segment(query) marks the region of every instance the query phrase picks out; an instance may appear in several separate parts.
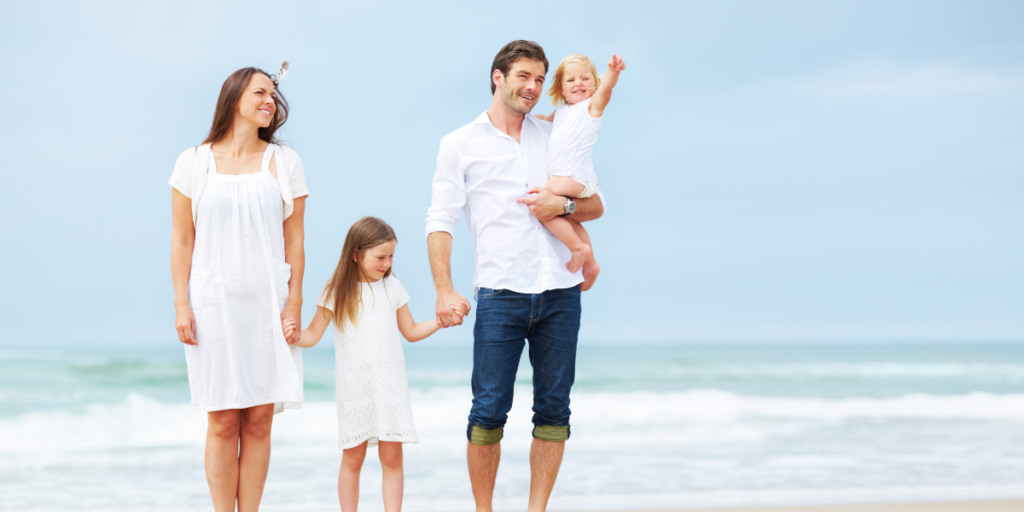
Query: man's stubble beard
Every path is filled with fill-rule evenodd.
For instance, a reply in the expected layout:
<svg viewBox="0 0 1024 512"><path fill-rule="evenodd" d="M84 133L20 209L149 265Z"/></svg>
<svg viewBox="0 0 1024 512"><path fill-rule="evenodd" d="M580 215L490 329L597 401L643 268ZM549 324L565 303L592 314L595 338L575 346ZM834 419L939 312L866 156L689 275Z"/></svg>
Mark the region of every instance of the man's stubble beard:
<svg viewBox="0 0 1024 512"><path fill-rule="evenodd" d="M502 96L502 101L508 108L524 116L529 114L532 110L533 106L535 106L536 102L524 111L521 106L517 92L507 81L507 79L503 77Z"/></svg>

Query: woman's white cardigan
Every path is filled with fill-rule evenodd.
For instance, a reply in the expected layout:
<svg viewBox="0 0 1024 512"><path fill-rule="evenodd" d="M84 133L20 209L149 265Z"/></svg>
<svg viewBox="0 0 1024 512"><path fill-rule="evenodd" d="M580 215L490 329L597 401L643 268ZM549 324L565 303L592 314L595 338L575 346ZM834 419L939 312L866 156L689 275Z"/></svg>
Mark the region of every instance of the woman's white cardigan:
<svg viewBox="0 0 1024 512"><path fill-rule="evenodd" d="M197 217L199 200L205 187L213 155L209 143L200 146L187 149L178 157L169 184L191 200L192 216L194 225ZM294 199L308 195L301 159L294 150L277 144L273 145L275 167L284 205L284 220L292 214L294 207Z"/></svg>

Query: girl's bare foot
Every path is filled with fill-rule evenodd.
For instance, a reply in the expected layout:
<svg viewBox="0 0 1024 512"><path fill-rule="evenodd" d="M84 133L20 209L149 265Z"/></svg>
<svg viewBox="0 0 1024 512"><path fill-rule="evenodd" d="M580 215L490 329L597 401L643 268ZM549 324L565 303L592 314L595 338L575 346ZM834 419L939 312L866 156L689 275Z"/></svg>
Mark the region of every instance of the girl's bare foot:
<svg viewBox="0 0 1024 512"><path fill-rule="evenodd" d="M572 258L567 264L568 269L572 274L578 271L587 259L591 253L591 249L589 245L585 244L581 244L576 250L571 249L572 253Z"/></svg>
<svg viewBox="0 0 1024 512"><path fill-rule="evenodd" d="M596 261L591 259L584 263L582 270L584 278L584 281L581 285L581 291L587 291L592 287L600 271L600 266Z"/></svg>

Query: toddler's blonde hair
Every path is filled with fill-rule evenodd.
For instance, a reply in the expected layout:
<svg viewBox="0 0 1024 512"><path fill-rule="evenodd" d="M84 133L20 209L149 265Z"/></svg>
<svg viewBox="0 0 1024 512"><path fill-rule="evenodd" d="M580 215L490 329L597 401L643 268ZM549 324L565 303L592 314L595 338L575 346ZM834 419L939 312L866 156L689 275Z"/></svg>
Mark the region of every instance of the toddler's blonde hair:
<svg viewBox="0 0 1024 512"><path fill-rule="evenodd" d="M546 94L552 98L552 104L557 107L565 101L562 91L562 81L564 77L566 67L571 64L578 64L582 66L589 66L594 79L594 89L600 86L601 80L597 72L596 67L592 60L585 56L580 54L575 54L567 57L561 61L555 72L552 85Z"/></svg>

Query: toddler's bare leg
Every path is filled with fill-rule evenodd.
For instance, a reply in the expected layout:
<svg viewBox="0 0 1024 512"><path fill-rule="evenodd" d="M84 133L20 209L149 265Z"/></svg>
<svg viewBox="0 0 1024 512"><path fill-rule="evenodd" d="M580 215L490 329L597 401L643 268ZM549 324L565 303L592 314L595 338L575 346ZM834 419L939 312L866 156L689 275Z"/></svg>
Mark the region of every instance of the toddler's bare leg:
<svg viewBox="0 0 1024 512"><path fill-rule="evenodd" d="M596 261L593 251L591 240L588 233L582 224L571 219L567 219L573 227L574 231L584 243L591 247L591 252L584 262L582 268L584 279L585 279L581 286L581 291L587 291L592 287L600 271L600 266Z"/></svg>
<svg viewBox="0 0 1024 512"><path fill-rule="evenodd" d="M568 270L574 273L580 269L591 252L589 245L583 242L572 226L569 220L561 217L556 217L547 221L542 221L546 228L569 248L572 253L571 259L567 265ZM583 191L583 186L571 178L558 176L552 176L544 187L555 194L570 197L575 197Z"/></svg>
<svg viewBox="0 0 1024 512"><path fill-rule="evenodd" d="M545 188L557 195L576 198L584 189L585 187L572 178L560 176L552 176L545 185Z"/></svg>
<svg viewBox="0 0 1024 512"><path fill-rule="evenodd" d="M591 252L590 246L584 243L576 233L568 219L561 217L557 217L542 222L548 230L567 246L572 253L572 257L566 265L569 271L574 273L580 269Z"/></svg>

